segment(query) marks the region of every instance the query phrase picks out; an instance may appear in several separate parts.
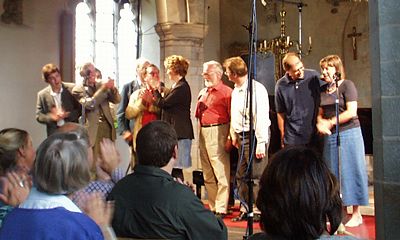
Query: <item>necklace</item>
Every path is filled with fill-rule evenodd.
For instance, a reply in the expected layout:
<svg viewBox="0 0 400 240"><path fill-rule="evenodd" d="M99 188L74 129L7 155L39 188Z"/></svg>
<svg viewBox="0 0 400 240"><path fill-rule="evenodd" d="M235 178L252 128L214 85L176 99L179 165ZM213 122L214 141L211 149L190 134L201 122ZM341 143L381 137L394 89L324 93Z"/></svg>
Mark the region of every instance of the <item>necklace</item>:
<svg viewBox="0 0 400 240"><path fill-rule="evenodd" d="M326 91L329 95L330 94L336 91L336 85L333 81L332 83L330 83L326 89Z"/></svg>

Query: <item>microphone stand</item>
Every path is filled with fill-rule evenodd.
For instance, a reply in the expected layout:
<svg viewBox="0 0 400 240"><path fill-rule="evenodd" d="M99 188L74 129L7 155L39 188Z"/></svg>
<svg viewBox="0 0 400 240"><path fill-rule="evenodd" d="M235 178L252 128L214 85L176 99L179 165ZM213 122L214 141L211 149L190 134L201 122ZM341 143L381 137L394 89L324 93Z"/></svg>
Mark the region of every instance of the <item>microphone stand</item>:
<svg viewBox="0 0 400 240"><path fill-rule="evenodd" d="M341 172L341 168L340 145L339 118L339 86L338 82L340 81L340 74L335 74L335 83L336 87L335 100L335 108L336 124L335 128L336 132L336 145L338 168L338 177L339 185L340 195L342 198L341 188L342 190ZM337 233L340 234L352 235L352 234L346 231L345 225L341 222L337 230Z"/></svg>
<svg viewBox="0 0 400 240"><path fill-rule="evenodd" d="M243 237L244 240L249 239L247 238L253 234L253 224L254 220L253 205L254 200L253 189L253 178L252 174L253 166L253 160L254 156L253 152L254 144L253 140L254 136L253 115L253 81L255 78L255 69L257 42L256 38L257 30L256 7L256 0L253 0L252 3L251 18L249 28L249 62L248 79L249 113L249 141L248 160L248 164L247 173L245 177L246 182L248 187L247 218L247 228L246 233Z"/></svg>

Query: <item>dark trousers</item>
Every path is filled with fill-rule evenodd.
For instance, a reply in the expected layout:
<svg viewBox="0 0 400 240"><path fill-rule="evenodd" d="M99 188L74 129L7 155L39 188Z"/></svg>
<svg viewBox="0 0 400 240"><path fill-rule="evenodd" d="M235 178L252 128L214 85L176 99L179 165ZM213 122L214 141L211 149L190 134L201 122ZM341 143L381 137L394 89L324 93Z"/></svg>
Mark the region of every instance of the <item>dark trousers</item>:
<svg viewBox="0 0 400 240"><path fill-rule="evenodd" d="M247 177L249 162L249 133L243 135L239 133L239 152L238 150L239 158L238 165L236 173L236 179L237 189L240 199L248 204L249 195L248 190L249 192ZM257 196L259 187L259 180L268 162L268 153L263 159L257 159L255 155L255 151L257 142L254 140L254 151L252 155L252 179L254 183L253 188L253 204ZM268 144L265 148L268 149Z"/></svg>

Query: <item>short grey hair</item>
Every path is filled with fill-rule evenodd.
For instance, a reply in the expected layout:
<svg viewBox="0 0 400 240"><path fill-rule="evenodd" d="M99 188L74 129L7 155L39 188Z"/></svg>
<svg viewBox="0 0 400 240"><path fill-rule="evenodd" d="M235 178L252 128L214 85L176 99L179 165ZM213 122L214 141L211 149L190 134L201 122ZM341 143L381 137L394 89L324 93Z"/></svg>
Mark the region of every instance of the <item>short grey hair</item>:
<svg viewBox="0 0 400 240"><path fill-rule="evenodd" d="M90 180L90 174L87 149L88 149L87 141L81 138L75 133L57 133L50 136L42 142L37 151L36 159L34 164L33 177L35 185L39 191L51 194L70 194L82 188L88 184Z"/></svg>
<svg viewBox="0 0 400 240"><path fill-rule="evenodd" d="M202 65L205 66L212 66L214 67L216 72L220 73L222 75L224 71L223 72L223 68L222 65L218 62L214 60L212 60L207 62L206 62Z"/></svg>
<svg viewBox="0 0 400 240"><path fill-rule="evenodd" d="M87 130L83 125L73 122L66 122L63 126L59 127L55 132L56 133L73 133L77 135L79 139L85 140L87 145L91 146L90 141L89 135Z"/></svg>

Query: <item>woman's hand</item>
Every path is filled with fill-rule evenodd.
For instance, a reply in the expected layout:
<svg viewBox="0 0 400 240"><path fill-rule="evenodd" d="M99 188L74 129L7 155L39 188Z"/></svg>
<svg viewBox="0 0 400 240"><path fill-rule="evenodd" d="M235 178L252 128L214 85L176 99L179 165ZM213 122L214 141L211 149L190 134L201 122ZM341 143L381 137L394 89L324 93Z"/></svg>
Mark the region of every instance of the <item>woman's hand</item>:
<svg viewBox="0 0 400 240"><path fill-rule="evenodd" d="M2 188L3 192L0 195L0 200L4 203L11 206L16 207L26 199L30 191L31 185L32 187L32 182L30 178L27 174L12 172L8 172L5 177L1 179L2 183Z"/></svg>
<svg viewBox="0 0 400 240"><path fill-rule="evenodd" d="M111 174L115 168L119 167L118 166L121 162L120 155L116 147L114 142L109 139L105 138L100 142L100 148L101 156L99 159L99 166L107 173L111 176Z"/></svg>
<svg viewBox="0 0 400 240"><path fill-rule="evenodd" d="M93 220L100 226L110 226L113 215L114 209L114 202L112 201L107 201L103 200L103 199L99 193L95 193L88 195L88 196L86 200L86 205L83 206L83 211Z"/></svg>
<svg viewBox="0 0 400 240"><path fill-rule="evenodd" d="M317 128L318 132L319 132L324 135L331 135L332 133L330 129L332 128L332 124L331 124L330 120L326 119L319 119L317 123Z"/></svg>

